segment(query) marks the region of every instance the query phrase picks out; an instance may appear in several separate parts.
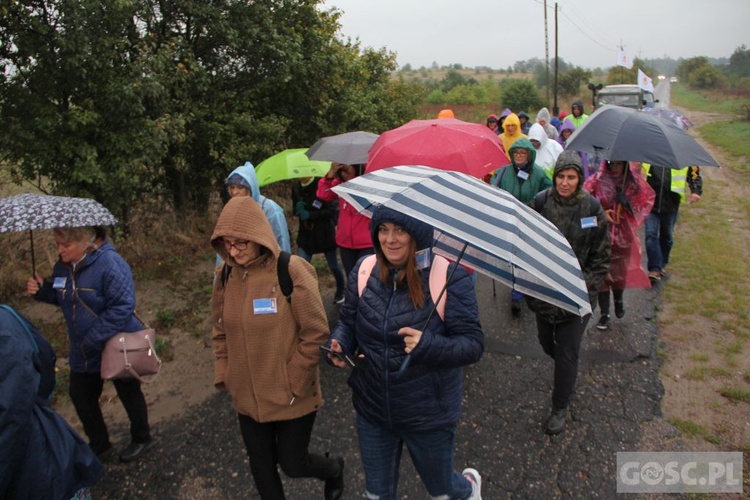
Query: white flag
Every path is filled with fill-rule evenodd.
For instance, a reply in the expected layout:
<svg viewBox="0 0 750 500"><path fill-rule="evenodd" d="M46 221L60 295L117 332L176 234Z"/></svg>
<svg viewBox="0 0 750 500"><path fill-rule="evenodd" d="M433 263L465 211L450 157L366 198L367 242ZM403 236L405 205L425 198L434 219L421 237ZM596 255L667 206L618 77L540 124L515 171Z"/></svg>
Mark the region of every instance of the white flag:
<svg viewBox="0 0 750 500"><path fill-rule="evenodd" d="M618 49L617 64L618 66L622 66L628 69L632 68L633 64L632 61L622 49L620 49L619 51Z"/></svg>
<svg viewBox="0 0 750 500"><path fill-rule="evenodd" d="M654 92L653 80L649 77L639 68L638 71L638 87L642 89L647 91Z"/></svg>

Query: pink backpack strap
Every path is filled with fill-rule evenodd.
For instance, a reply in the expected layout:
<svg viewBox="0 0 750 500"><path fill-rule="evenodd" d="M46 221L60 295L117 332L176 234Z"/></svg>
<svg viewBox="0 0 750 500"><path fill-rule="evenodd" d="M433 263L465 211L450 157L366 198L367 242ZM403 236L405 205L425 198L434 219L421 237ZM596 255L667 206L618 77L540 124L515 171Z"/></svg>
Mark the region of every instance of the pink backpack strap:
<svg viewBox="0 0 750 500"><path fill-rule="evenodd" d="M358 290L358 296L361 297L366 286L368 280L375 265L377 261L377 256L373 254L364 258L360 265L357 278Z"/></svg>
<svg viewBox="0 0 750 500"><path fill-rule="evenodd" d="M430 295L435 303L446 284L449 261L443 257L438 255L435 255L431 266L429 279ZM448 291L446 290L437 305L436 311L441 319L444 320L445 312L445 305Z"/></svg>
<svg viewBox="0 0 750 500"><path fill-rule="evenodd" d="M435 254L430 271L429 282L430 294L433 302L436 302L443 288L446 284L449 261L441 256ZM363 259L360 265L357 276L358 294L361 297L368 280L377 261L376 255L370 255ZM447 295L447 289L437 306L436 311L441 319L444 319L445 306Z"/></svg>

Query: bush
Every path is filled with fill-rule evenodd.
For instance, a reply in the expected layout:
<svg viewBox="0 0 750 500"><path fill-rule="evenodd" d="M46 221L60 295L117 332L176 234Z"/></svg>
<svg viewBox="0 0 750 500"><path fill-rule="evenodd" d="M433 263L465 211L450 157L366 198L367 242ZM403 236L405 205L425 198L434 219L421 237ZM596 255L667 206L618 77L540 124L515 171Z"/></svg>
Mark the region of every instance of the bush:
<svg viewBox="0 0 750 500"><path fill-rule="evenodd" d="M510 108L511 110L538 109L545 106L543 99L539 95L537 89L531 80L522 79L520 80L505 80L501 86L501 108Z"/></svg>

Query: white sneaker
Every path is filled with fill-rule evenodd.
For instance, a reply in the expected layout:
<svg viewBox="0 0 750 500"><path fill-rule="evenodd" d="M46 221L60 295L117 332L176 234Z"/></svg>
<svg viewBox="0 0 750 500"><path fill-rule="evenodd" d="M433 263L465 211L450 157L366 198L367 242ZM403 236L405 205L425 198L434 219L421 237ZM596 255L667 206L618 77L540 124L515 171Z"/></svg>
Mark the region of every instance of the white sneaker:
<svg viewBox="0 0 750 500"><path fill-rule="evenodd" d="M466 468L462 471L462 475L472 484L472 493L468 500L481 500L481 477L479 473L476 469L472 468Z"/></svg>

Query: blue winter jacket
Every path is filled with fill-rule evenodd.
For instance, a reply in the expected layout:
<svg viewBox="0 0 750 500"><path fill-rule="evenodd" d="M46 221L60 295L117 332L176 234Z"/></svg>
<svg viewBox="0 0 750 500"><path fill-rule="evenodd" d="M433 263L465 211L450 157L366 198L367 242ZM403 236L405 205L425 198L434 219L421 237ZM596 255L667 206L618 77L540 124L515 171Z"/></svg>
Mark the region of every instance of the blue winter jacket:
<svg viewBox="0 0 750 500"><path fill-rule="evenodd" d="M48 402L55 385L55 355L49 343L29 321L4 308L0 308L0 414L0 499L70 499L79 488L94 485L104 474L104 468L90 448L50 406Z"/></svg>
<svg viewBox="0 0 750 500"><path fill-rule="evenodd" d="M134 316L135 304L135 288L130 267L118 253L110 242L107 241L97 249L87 255L74 271L71 265L59 261L55 264L51 278L45 281L35 297L38 300L60 306L66 321L70 345L69 362L71 371L78 373L100 373L102 351L108 339L120 332L132 332L141 330L144 325Z"/></svg>
<svg viewBox="0 0 750 500"><path fill-rule="evenodd" d="M408 297L408 290L395 284L396 270L391 270L388 284L379 280L380 264L375 264L361 298L358 293L357 280L360 260L347 285L345 302L340 311L340 317L331 334L342 346L343 350L351 355L358 349L366 361L363 366L353 369L348 382L353 391L353 404L359 415L376 425L407 431L430 430L455 425L459 418L462 395L462 366L477 362L483 353L483 333L480 326L477 302L473 284L469 275L460 265L448 283L444 322L434 313L426 329L424 325L433 306L429 290L429 268L422 271L421 277L425 293L425 306L416 310ZM392 210L380 207L373 215L371 229L375 247L379 248L377 233L379 225L384 222L391 222L404 228L417 240L419 250L432 246L432 227ZM403 337L396 332L405 325L423 331L420 342L412 352L411 364L401 378L395 377L406 355ZM449 275L455 264L450 264Z"/></svg>

